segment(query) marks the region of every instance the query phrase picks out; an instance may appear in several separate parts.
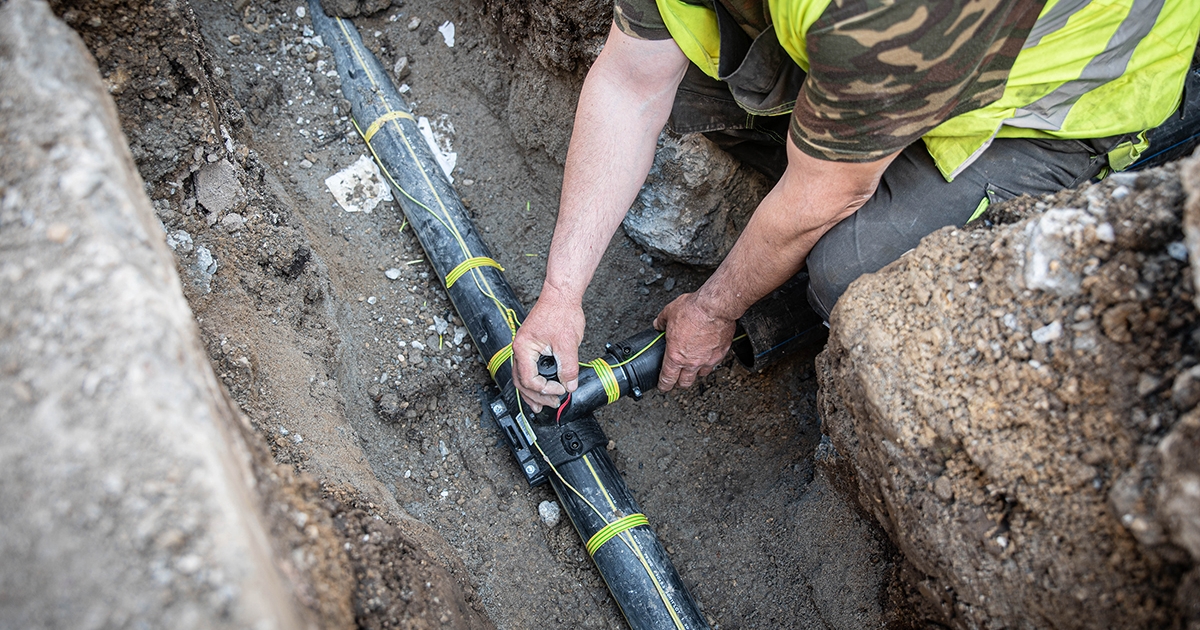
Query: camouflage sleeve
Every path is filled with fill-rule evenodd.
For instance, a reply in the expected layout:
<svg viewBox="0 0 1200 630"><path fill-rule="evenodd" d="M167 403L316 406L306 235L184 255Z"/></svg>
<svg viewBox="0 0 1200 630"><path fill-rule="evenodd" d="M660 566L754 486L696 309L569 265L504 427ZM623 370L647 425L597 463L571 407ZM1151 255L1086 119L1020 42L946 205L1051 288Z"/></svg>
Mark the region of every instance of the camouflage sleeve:
<svg viewBox="0 0 1200 630"><path fill-rule="evenodd" d="M671 38L654 0L614 0L613 21L620 30L626 34L638 39L649 40L661 40Z"/></svg>
<svg viewBox="0 0 1200 630"><path fill-rule="evenodd" d="M836 161L874 161L902 149L945 120L995 101L1002 95L1009 71L1046 0L926 0L907 2L888 0L835 0L807 32L810 71L801 90L791 122L790 136L800 149L817 158Z"/></svg>

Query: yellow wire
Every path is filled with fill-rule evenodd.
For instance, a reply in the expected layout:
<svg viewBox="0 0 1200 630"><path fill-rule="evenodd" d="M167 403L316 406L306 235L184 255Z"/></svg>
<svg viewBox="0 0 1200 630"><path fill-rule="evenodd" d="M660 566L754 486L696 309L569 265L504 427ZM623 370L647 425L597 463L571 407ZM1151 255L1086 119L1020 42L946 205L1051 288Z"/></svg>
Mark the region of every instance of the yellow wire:
<svg viewBox="0 0 1200 630"><path fill-rule="evenodd" d="M666 606L677 628L683 630L684 627L660 582L650 567L635 539L630 532L623 532L618 535L639 559L655 586L660 598ZM593 478L608 502L613 512L617 511L615 503L600 479L587 454L582 458L592 474Z"/></svg>
<svg viewBox="0 0 1200 630"><path fill-rule="evenodd" d="M413 197L398 184L391 175L387 173L389 181L408 198L432 214L452 235L466 258L472 257L470 252L458 228L424 168L419 169L431 193L437 201L445 219L444 221L430 208ZM520 323L513 310L505 305L496 297L490 284L481 273L472 272L472 278L481 292L495 303L505 317L511 333L515 335L516 328ZM384 109L390 112L395 111L383 96L378 83L366 63L358 47L354 45L344 21L338 17L338 23L349 46L358 60L359 65L372 85ZM389 119L415 164L421 164L411 144L396 119L404 116L396 116ZM369 140L364 139L376 162L382 165ZM362 131L356 121L352 121L357 131L362 135Z"/></svg>
<svg viewBox="0 0 1200 630"><path fill-rule="evenodd" d="M481 256L469 258L460 263L446 275L446 288L450 289L458 279L467 272L473 269L483 267L493 267L503 271L505 270L499 263L489 257Z"/></svg>
<svg viewBox="0 0 1200 630"><path fill-rule="evenodd" d="M611 366L602 358L598 358L583 365L592 369L595 373L601 382L607 397L607 403L611 404L620 398L620 390Z"/></svg>
<svg viewBox="0 0 1200 630"><path fill-rule="evenodd" d="M413 116L406 112L395 110L390 110L378 118L368 126L367 130L363 135L365 141L369 142L370 140L378 131L383 125L392 120L399 119L404 119L415 120Z"/></svg>
<svg viewBox="0 0 1200 630"><path fill-rule="evenodd" d="M512 344L510 343L499 350L494 354L492 358L488 361L487 368L494 379L496 374L504 363L510 361L513 353Z"/></svg>
<svg viewBox="0 0 1200 630"><path fill-rule="evenodd" d="M644 514L637 513L628 515L610 523L596 532L587 542L585 546L590 556L594 556L603 545L614 537L627 530L639 526L650 524Z"/></svg>

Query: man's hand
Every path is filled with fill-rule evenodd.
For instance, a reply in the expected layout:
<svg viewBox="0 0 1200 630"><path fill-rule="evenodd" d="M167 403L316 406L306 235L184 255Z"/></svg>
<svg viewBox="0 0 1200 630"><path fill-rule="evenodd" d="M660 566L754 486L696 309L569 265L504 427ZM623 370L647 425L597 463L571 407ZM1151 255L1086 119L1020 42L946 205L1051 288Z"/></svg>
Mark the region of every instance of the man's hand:
<svg viewBox="0 0 1200 630"><path fill-rule="evenodd" d="M730 347L736 326L735 320L712 314L703 304L697 292L682 295L667 305L654 321L655 328L666 331L667 344L658 386L659 390L667 392L677 385L682 388L689 388L698 377L706 376L719 364Z"/></svg>
<svg viewBox="0 0 1200 630"><path fill-rule="evenodd" d="M577 389L578 382L578 347L582 339L585 327L585 318L581 305L578 301L543 290L541 296L518 331L513 341L514 377L515 384L523 399L531 405L533 413L540 411L542 406L558 406L560 396ZM538 356L553 354L557 360L559 382L548 381L537 373Z"/></svg>

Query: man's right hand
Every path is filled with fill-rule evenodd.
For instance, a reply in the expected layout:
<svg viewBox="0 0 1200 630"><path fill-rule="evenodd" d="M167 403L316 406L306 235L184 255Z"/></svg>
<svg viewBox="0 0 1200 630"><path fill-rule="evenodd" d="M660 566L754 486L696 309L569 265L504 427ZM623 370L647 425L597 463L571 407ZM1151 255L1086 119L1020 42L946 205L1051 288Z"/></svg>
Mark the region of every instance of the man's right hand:
<svg viewBox="0 0 1200 630"><path fill-rule="evenodd" d="M513 342L514 378L518 391L536 414L544 406L558 406L560 396L576 390L578 383L578 348L584 334L585 318L580 301L543 289L543 293L518 330ZM538 374L537 364L539 356L551 354L556 358L559 382L549 381Z"/></svg>

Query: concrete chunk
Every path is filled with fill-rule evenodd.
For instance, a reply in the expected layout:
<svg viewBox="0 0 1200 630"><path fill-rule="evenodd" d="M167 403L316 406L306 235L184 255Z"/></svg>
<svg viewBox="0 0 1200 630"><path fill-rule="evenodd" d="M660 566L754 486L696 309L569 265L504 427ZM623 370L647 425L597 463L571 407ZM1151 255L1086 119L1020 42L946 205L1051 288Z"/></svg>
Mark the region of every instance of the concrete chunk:
<svg viewBox="0 0 1200 630"><path fill-rule="evenodd" d="M0 6L0 433L0 614L1 626L17 628L292 628L306 625L272 556L238 425L242 418L217 384L200 343L168 251L96 67L76 35L54 17L44 2L12 0Z"/></svg>

